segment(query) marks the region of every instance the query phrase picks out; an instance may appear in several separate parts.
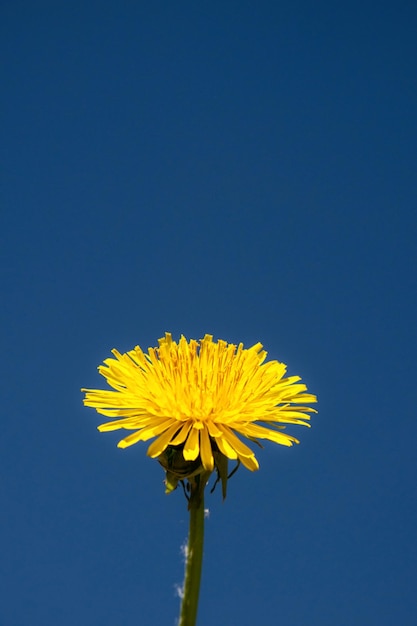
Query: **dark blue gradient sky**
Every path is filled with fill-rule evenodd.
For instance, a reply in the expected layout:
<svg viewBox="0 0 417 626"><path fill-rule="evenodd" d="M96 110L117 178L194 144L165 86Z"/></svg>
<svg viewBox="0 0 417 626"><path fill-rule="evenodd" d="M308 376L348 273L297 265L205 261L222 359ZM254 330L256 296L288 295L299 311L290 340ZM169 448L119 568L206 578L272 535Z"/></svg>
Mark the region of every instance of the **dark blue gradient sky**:
<svg viewBox="0 0 417 626"><path fill-rule="evenodd" d="M146 457L146 444L117 450L118 433L98 434L99 416L82 406L81 388L103 385L95 368L115 347L124 352L139 343L145 350L167 331L198 339L206 333L232 342L263 343L271 357L284 361L320 398L312 429L290 428L302 443L290 449L270 444L258 453L261 469L253 474L242 468L229 483L228 498L223 505L219 489L209 498L199 626L271 624L282 626L413 626L417 621L415 589L417 573L416 435L415 382L416 376L417 124L417 9L414 3L250 2L17 2L3 2L0 11L3 95L1 223L2 430L0 455L2 564L0 626L125 626L175 624L179 607L174 587L182 582L181 546L187 534L187 511L181 491L165 497L160 466Z"/></svg>

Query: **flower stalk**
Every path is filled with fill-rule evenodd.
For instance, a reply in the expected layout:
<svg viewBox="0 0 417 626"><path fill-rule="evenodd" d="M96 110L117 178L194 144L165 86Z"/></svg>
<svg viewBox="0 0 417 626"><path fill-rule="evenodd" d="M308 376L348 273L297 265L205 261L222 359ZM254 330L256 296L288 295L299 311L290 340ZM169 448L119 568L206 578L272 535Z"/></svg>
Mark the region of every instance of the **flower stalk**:
<svg viewBox="0 0 417 626"><path fill-rule="evenodd" d="M191 491L189 502L190 520L189 532L186 557L186 562L184 586L180 613L179 626L195 626L197 617L203 555L204 531L204 489L208 477L206 473L189 480Z"/></svg>

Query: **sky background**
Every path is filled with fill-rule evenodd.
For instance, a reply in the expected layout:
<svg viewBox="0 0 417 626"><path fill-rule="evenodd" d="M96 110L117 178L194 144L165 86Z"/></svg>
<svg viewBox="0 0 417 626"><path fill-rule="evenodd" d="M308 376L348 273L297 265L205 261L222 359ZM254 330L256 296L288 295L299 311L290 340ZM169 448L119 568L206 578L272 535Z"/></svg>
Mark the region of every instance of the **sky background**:
<svg viewBox="0 0 417 626"><path fill-rule="evenodd" d="M146 443L122 451L116 447L120 433L97 433L101 417L82 405L81 387L106 387L96 368L115 347L124 352L138 344L146 349L167 331L197 339L208 333L231 342L263 343L271 359L281 360L319 396L319 414L312 419L312 429L288 428L302 443L290 449L271 444L257 453L261 471L253 473L241 468L229 483L225 504L219 489L210 497L198 626L272 624L283 626L414 626L417 622L416 381L417 143L417 9L414 2L236 2L34 2L2 1L0 19L2 103L1 244L2 417L0 464L2 563L0 626L125 626L176 625L179 603L175 588L184 579L181 547L187 535L188 515L182 491L165 496L162 468L146 456Z"/></svg>

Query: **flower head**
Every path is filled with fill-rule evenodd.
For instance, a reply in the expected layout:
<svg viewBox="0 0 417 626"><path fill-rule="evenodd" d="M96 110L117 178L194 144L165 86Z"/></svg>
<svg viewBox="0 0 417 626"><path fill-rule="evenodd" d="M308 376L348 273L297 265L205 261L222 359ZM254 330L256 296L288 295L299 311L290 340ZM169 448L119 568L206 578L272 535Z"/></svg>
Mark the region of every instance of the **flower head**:
<svg viewBox="0 0 417 626"><path fill-rule="evenodd" d="M95 408L100 414L117 420L104 423L98 427L101 432L122 429L134 431L119 442L118 447L125 448L138 442L154 439L147 452L151 458L166 458L168 451L180 452L184 460L211 472L217 464L215 458L219 456L237 460L250 470L256 470L259 466L252 450L237 435L253 440L266 439L288 447L299 442L296 438L283 432L284 424L308 425L309 413L317 411L305 405L317 402L316 396L308 393L298 376L284 377L287 366L277 361L264 362L267 355L259 342L248 349L221 340L214 342L210 334L199 341L193 340L187 341L183 335L177 344L168 332L164 338L160 339L158 348L149 348L145 354L139 346L123 354L113 349L114 358L106 359L98 369L114 390L82 389L86 393L84 405Z"/></svg>

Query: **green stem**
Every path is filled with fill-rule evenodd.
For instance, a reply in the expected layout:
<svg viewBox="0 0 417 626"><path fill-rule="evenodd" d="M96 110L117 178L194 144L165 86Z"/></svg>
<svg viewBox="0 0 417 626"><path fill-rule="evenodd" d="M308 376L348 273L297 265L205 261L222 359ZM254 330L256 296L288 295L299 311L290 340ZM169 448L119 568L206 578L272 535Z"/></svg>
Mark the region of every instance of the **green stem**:
<svg viewBox="0 0 417 626"><path fill-rule="evenodd" d="M181 607L179 626L195 626L197 615L200 584L201 576L203 553L204 527L204 488L198 488L199 484L192 486L192 491L189 503L190 517L190 522L186 562L185 578L184 585L184 592Z"/></svg>

